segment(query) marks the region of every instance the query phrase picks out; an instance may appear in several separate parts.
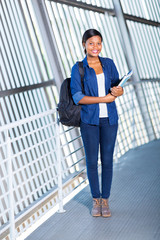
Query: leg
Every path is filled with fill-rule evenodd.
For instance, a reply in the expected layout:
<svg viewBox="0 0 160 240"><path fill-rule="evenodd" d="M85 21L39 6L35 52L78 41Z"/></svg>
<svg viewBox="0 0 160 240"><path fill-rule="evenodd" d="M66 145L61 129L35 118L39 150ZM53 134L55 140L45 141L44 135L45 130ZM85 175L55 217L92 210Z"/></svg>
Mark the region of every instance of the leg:
<svg viewBox="0 0 160 240"><path fill-rule="evenodd" d="M98 173L98 160L99 142L99 126L84 124L86 123L81 123L80 129L85 151L86 159L87 173L89 181L91 192L93 198L100 198L99 182Z"/></svg>
<svg viewBox="0 0 160 240"><path fill-rule="evenodd" d="M118 124L114 125L109 125L109 123L108 118L103 118L101 119L100 120L100 151L101 155L102 171L102 198L107 199L109 198L110 194L112 180L113 168L113 155L116 138L117 134Z"/></svg>

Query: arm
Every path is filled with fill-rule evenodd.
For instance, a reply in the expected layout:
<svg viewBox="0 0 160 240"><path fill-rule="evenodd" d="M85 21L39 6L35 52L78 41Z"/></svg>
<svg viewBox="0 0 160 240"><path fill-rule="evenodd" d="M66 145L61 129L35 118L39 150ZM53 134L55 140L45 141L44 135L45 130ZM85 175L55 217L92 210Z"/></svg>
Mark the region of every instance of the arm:
<svg viewBox="0 0 160 240"><path fill-rule="evenodd" d="M85 96L77 103L81 104L89 104L104 103L110 103L114 101L115 101L116 97L117 96L114 96L109 93L108 95L107 93L107 95L103 97L99 97Z"/></svg>
<svg viewBox="0 0 160 240"><path fill-rule="evenodd" d="M72 67L71 76L71 82L70 84L71 92L73 99L74 103L77 105L78 105L80 100L85 96L82 92L81 80L81 76L80 76L78 63L77 63Z"/></svg>

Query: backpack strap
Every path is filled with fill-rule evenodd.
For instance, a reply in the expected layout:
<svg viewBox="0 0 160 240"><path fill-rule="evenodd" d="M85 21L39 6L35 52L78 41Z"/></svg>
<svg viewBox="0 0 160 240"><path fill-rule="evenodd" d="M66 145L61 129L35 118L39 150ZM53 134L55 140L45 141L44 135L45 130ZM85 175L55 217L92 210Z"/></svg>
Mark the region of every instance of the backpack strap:
<svg viewBox="0 0 160 240"><path fill-rule="evenodd" d="M84 84L83 80L84 76L84 70L83 63L81 60L79 63L78 61L79 67L79 71L81 78L82 94L83 92L84 94Z"/></svg>

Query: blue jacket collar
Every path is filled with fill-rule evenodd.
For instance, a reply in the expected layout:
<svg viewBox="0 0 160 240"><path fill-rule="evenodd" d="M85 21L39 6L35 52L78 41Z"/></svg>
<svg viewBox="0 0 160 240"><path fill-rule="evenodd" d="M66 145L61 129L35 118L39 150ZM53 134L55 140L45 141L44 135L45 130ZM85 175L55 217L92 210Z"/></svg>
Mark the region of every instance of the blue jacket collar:
<svg viewBox="0 0 160 240"><path fill-rule="evenodd" d="M83 60L83 66L88 66L87 58L87 54Z"/></svg>

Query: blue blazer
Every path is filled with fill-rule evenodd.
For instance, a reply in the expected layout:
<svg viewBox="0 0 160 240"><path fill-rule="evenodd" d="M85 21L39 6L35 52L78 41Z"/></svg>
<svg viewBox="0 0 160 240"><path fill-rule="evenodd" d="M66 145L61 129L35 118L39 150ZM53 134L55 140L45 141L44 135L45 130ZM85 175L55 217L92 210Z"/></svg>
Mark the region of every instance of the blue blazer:
<svg viewBox="0 0 160 240"><path fill-rule="evenodd" d="M98 88L96 74L93 68L89 67L87 60L87 56L83 59L84 75L84 90L85 94L82 93L81 83L81 79L79 71L79 67L78 62L72 67L71 76L71 93L74 101L77 106L79 102L85 95L88 96L93 96L97 97L98 95ZM104 76L105 74L105 86L106 96L109 92L110 88L119 83L119 75L116 67L112 59L100 57L99 58L102 65ZM95 125L99 125L99 104L82 104L81 113L81 121L88 124ZM116 124L118 120L118 116L115 101L111 103L106 103L107 105L109 121L110 125Z"/></svg>

